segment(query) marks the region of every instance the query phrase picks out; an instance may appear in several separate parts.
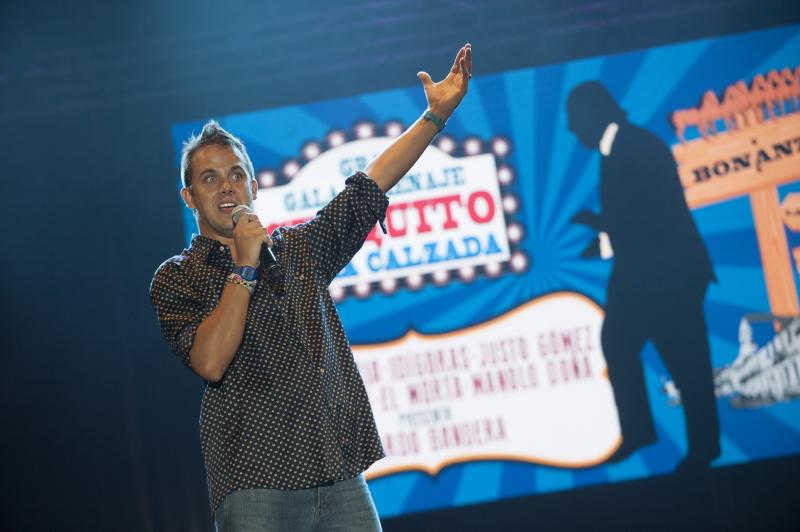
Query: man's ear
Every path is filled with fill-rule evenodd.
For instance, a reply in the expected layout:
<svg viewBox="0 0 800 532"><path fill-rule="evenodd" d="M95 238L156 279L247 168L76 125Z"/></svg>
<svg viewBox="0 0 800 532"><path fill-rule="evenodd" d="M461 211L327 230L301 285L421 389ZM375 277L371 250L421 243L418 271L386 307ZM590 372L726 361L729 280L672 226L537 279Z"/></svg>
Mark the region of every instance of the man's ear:
<svg viewBox="0 0 800 532"><path fill-rule="evenodd" d="M252 199L256 199L257 198L258 184L256 180L252 178L250 183L252 195Z"/></svg>
<svg viewBox="0 0 800 532"><path fill-rule="evenodd" d="M181 195L187 207L191 209L195 209L196 208L194 204L192 192L188 187L181 188Z"/></svg>

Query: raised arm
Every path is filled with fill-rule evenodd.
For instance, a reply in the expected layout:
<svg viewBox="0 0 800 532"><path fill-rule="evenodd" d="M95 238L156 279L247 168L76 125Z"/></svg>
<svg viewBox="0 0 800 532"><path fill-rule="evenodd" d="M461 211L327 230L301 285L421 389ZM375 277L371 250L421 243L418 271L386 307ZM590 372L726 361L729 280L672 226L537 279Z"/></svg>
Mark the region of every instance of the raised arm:
<svg viewBox="0 0 800 532"><path fill-rule="evenodd" d="M420 118L399 137L366 168L366 172L376 183L383 192L388 191L406 174L419 158L440 129L432 121ZM427 111L446 122L466 94L472 69L472 53L470 44L466 44L458 51L451 69L443 80L435 83L425 71L416 74L422 83L428 104Z"/></svg>
<svg viewBox="0 0 800 532"><path fill-rule="evenodd" d="M369 232L385 215L388 202L385 194L411 169L440 129L431 120L420 118L366 167L366 175L360 172L348 179L346 188L324 208L318 213L317 217L300 228L308 239L311 252L324 279L329 283L360 249ZM447 120L466 94L472 67L471 44L467 44L458 51L451 69L442 81L434 83L426 72L418 72L428 103L428 111L443 121Z"/></svg>

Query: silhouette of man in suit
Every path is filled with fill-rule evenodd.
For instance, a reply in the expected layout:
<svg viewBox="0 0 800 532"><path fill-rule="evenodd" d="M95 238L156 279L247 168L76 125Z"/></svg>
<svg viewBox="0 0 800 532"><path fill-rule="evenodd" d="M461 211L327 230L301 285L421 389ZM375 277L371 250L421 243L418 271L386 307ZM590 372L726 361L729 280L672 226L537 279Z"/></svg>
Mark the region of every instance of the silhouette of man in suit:
<svg viewBox="0 0 800 532"><path fill-rule="evenodd" d="M601 233L587 256L601 250L606 258L613 252L614 262L607 290L606 314L601 339L618 410L623 442L609 462L624 460L640 447L654 443L657 438L646 389L640 351L647 340L652 340L678 387L684 409L689 451L678 467L678 472L706 468L719 454L719 427L703 302L708 284L716 279L709 256L688 208L670 149L654 134L627 121L625 113L601 83L587 82L576 87L569 96L567 107L570 129L584 146L601 151L600 212L582 211L572 219Z"/></svg>

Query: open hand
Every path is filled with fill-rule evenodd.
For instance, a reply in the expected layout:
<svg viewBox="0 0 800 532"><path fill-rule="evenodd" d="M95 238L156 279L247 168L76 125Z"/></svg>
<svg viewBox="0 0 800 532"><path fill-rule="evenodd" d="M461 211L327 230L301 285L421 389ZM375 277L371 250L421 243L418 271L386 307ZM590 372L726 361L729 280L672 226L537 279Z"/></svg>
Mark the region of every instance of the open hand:
<svg viewBox="0 0 800 532"><path fill-rule="evenodd" d="M471 44L467 43L457 53L453 66L445 78L439 82L433 82L428 72L420 71L417 75L422 83L428 103L428 108L432 113L446 121L466 94L472 69L472 59Z"/></svg>

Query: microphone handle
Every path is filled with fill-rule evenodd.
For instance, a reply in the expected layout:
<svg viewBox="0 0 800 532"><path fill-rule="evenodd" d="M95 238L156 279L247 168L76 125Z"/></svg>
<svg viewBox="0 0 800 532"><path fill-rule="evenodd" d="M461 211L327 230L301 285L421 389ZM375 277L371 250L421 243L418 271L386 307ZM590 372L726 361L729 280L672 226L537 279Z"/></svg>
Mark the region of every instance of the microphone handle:
<svg viewBox="0 0 800 532"><path fill-rule="evenodd" d="M284 275L282 270L278 264L273 252L269 246L265 244L262 244L261 251L261 263L265 270L270 281L274 281L279 282L283 280Z"/></svg>

